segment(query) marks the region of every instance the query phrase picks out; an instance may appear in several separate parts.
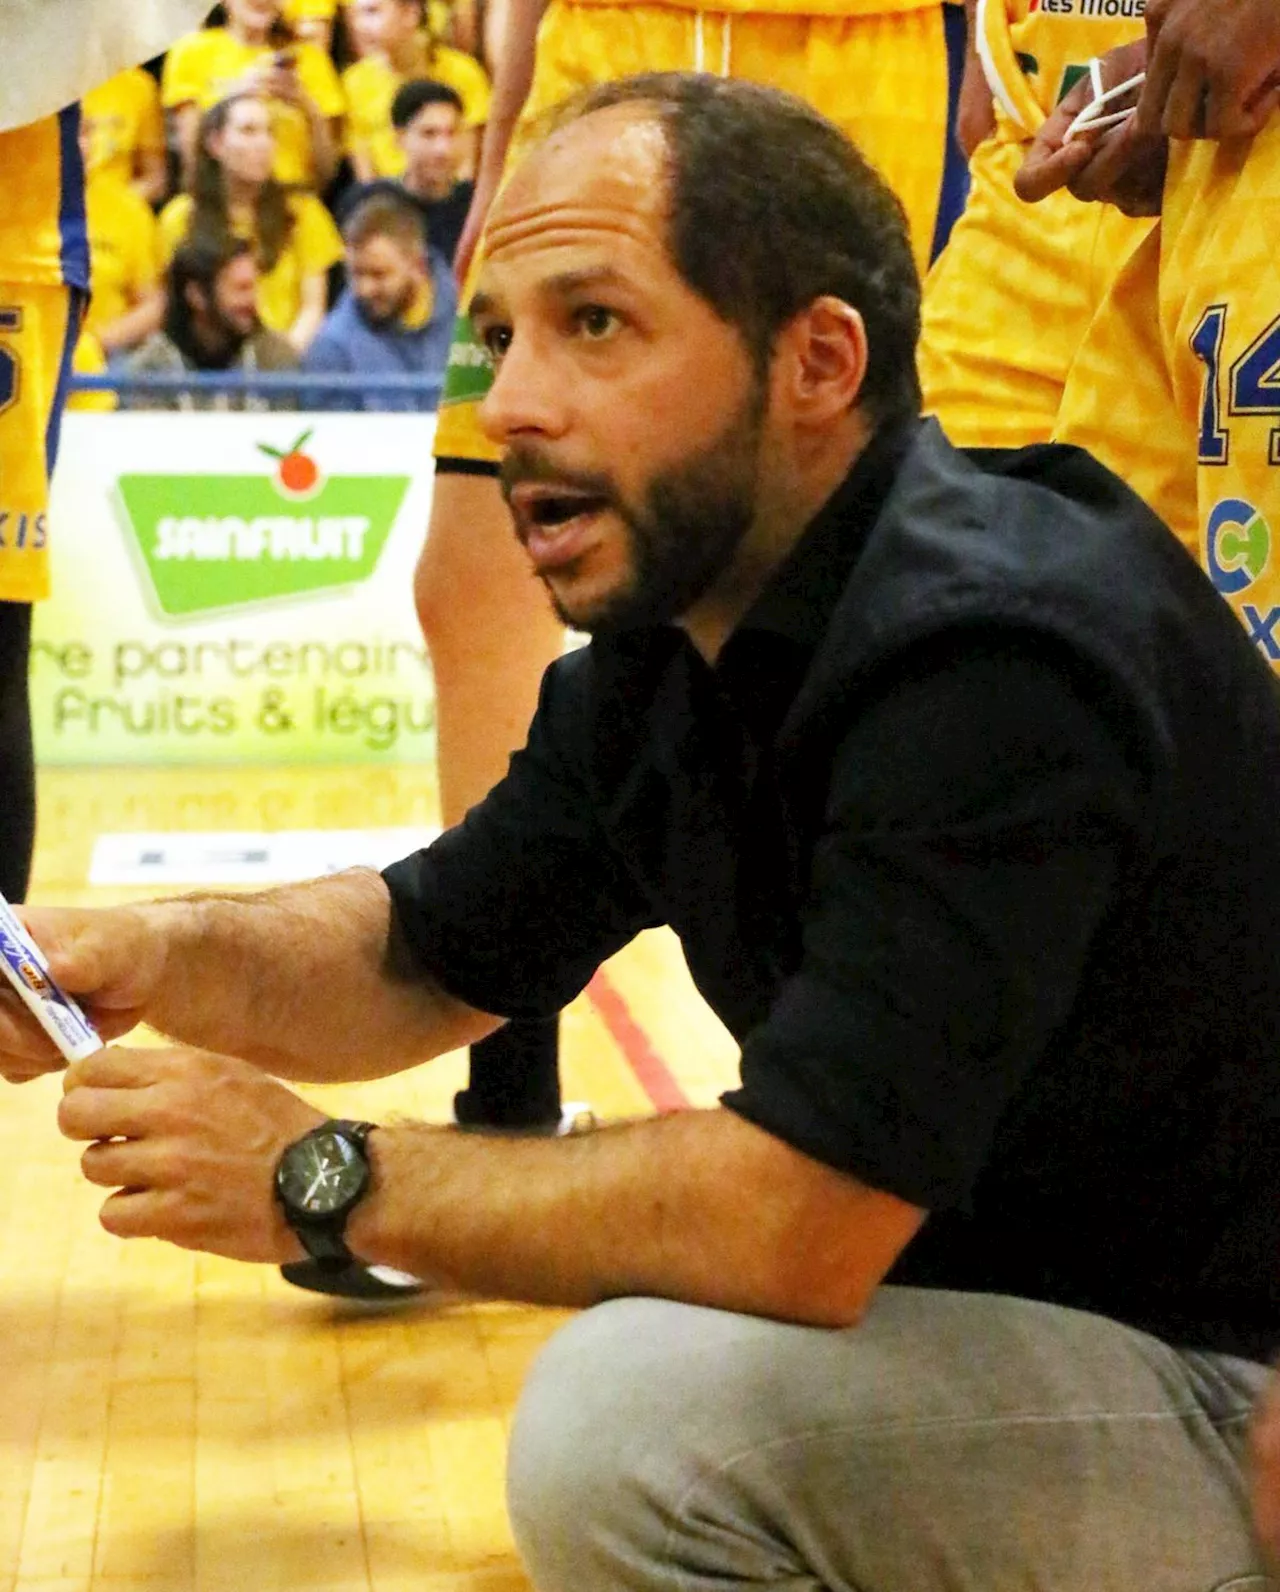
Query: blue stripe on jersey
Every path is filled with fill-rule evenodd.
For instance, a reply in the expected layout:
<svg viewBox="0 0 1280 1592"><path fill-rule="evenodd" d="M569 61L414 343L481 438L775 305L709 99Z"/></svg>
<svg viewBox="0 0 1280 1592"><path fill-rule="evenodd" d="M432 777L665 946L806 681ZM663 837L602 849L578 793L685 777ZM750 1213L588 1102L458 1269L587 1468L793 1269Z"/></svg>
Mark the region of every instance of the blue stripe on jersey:
<svg viewBox="0 0 1280 1592"><path fill-rule="evenodd" d="M90 263L85 202L85 176L79 141L81 119L79 105L75 104L64 109L58 116L59 137L60 189L58 221L61 241L61 265L64 284L88 292L90 285Z"/></svg>
<svg viewBox="0 0 1280 1592"><path fill-rule="evenodd" d="M60 428L72 372L74 354L87 301L86 293L73 287L68 293L68 316L55 391L50 408L45 440L46 475L51 480L56 462L60 437Z"/></svg>
<svg viewBox="0 0 1280 1592"><path fill-rule="evenodd" d="M964 209L969 189L968 164L955 136L967 40L967 20L965 10L958 5L943 5L943 9L948 68L948 106L946 143L942 184L930 260L935 259L945 246L955 223Z"/></svg>

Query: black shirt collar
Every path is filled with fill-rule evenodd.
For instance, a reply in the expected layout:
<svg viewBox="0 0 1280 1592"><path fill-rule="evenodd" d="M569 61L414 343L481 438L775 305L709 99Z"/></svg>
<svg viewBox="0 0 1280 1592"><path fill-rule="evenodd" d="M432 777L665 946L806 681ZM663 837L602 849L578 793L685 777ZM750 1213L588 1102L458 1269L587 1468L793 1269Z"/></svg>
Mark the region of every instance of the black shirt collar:
<svg viewBox="0 0 1280 1592"><path fill-rule="evenodd" d="M813 651L823 637L854 566L881 511L919 426L915 420L883 427L876 432L839 487L807 527L796 544L726 643L721 656L751 632L778 635Z"/></svg>

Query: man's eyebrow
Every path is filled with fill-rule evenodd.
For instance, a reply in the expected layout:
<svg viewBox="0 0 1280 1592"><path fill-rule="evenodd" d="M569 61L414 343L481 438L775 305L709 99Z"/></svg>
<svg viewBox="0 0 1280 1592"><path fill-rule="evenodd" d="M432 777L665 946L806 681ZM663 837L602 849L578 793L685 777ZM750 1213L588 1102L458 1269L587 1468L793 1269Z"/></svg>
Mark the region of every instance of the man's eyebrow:
<svg viewBox="0 0 1280 1592"><path fill-rule="evenodd" d="M564 297L589 289L626 283L626 277L614 267L603 265L558 273L538 283L538 291L545 296ZM473 317L493 313L498 310L498 301L494 295L478 290L472 297L468 306L468 314Z"/></svg>

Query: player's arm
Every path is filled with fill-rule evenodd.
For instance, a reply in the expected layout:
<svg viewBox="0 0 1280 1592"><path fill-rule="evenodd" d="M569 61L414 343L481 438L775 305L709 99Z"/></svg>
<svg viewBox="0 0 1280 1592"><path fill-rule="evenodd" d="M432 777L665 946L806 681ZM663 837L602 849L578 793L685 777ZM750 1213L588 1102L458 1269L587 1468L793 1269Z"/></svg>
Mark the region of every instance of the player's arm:
<svg viewBox="0 0 1280 1592"><path fill-rule="evenodd" d="M995 130L994 100L976 46L977 0L965 0L966 34L966 48L956 121L956 138L966 157L970 157L981 142Z"/></svg>
<svg viewBox="0 0 1280 1592"><path fill-rule="evenodd" d="M464 280L489 207L497 191L510 144L532 85L538 28L549 0L509 0L506 11L506 25L494 75L488 120L484 128L472 202L455 254L454 267L459 280Z"/></svg>
<svg viewBox="0 0 1280 1592"><path fill-rule="evenodd" d="M135 348L160 327L164 318L166 299L163 287L154 286L141 293L125 312L114 320L97 327L95 333L105 353Z"/></svg>
<svg viewBox="0 0 1280 1592"><path fill-rule="evenodd" d="M323 273L312 273L303 277L299 285L299 308L292 323L284 335L300 356L304 354L318 331L325 317L327 300L327 276Z"/></svg>

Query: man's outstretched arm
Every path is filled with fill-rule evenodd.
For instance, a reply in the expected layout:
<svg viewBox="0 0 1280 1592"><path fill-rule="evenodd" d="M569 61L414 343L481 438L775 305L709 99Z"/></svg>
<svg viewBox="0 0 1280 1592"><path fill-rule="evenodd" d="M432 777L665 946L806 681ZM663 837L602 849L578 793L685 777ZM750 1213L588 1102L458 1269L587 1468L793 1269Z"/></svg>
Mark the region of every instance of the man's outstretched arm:
<svg viewBox="0 0 1280 1592"><path fill-rule="evenodd" d="M120 1036L142 1021L185 1044L242 1056L270 1073L301 1080L326 1081L384 1076L465 1044L491 1030L498 1021L452 998L419 969L410 973L395 966L390 894L380 875L367 869L253 894L196 896L105 910L30 909L24 916L56 979L83 1003L105 1040ZM60 1059L10 991L0 993L0 1073L15 1082L61 1066Z"/></svg>

